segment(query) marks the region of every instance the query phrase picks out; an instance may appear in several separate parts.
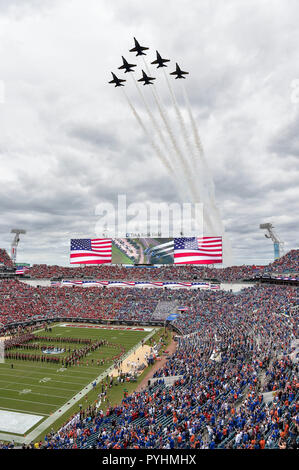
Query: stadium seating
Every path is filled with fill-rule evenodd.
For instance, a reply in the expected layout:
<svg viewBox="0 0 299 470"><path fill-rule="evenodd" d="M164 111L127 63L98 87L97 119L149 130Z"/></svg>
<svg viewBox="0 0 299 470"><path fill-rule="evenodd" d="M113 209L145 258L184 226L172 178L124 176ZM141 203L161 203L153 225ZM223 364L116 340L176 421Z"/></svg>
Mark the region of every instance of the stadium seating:
<svg viewBox="0 0 299 470"><path fill-rule="evenodd" d="M13 264L11 259L7 253L6 250L2 249L0 249L0 266L3 265L10 268L13 267Z"/></svg>
<svg viewBox="0 0 299 470"><path fill-rule="evenodd" d="M35 279L49 279L53 278L78 279L89 278L107 280L124 280L147 281L190 281L196 279L213 279L224 282L230 282L241 281L245 279L253 279L257 274L286 273L299 273L299 250L292 250L274 262L261 268L252 265L234 266L223 268L213 268L205 266L197 266L191 265L187 266L163 265L157 268L135 267L127 268L123 266L97 265L77 267L49 266L45 264L35 264L29 269L28 274ZM6 251L0 249L0 262L9 267L12 267L12 262Z"/></svg>
<svg viewBox="0 0 299 470"><path fill-rule="evenodd" d="M177 350L164 367L154 374L160 380L153 386L125 397L120 405L109 408L107 412L99 410L90 410L68 423L56 434L47 436L43 444L44 448L87 448L92 447L108 449L121 448L211 448L244 448L255 449L296 446L298 431L298 416L296 404L298 397L297 365L289 359L291 339L297 335L297 319L290 323L290 318L281 314L286 303L295 301L297 293L296 288L280 287L255 287L240 294L221 297L207 308L195 310L195 305L191 305L193 313L191 321L186 314L180 320L188 334L180 338ZM173 386L165 387L164 378L170 375L183 375ZM263 403L262 392L276 391L273 401L267 404ZM221 352L221 361L211 361L211 354L216 346Z"/></svg>
<svg viewBox="0 0 299 470"><path fill-rule="evenodd" d="M272 263L265 267L263 271L266 273L299 273L299 250L291 250L283 256Z"/></svg>
<svg viewBox="0 0 299 470"><path fill-rule="evenodd" d="M228 268L215 268L196 266L192 265L186 266L165 265L158 268L134 267L127 268L122 266L112 266L104 265L98 266L68 267L41 265L33 265L28 274L33 278L38 279L48 279L56 277L75 279L81 279L86 277L109 280L125 280L148 281L166 281L170 280L179 281L188 281L196 279L214 279L219 281L228 282L240 281L246 279L252 279L256 274L269 273L299 273L299 250L292 250L278 260L262 268L248 265L227 267Z"/></svg>
<svg viewBox="0 0 299 470"><path fill-rule="evenodd" d="M223 448L233 449L294 448L298 446L299 417L298 412L298 358L293 356L294 349L292 343L298 336L298 312L291 307L296 307L299 289L291 286L261 285L246 288L239 292L178 289L173 291L157 289L117 288L101 289L95 287L81 288L32 287L17 280L2 280L0 284L0 322L6 325L31 319L49 319L60 316L70 318L135 320L140 321L150 321L157 307L171 300L184 309L173 323L181 333L176 350L153 375L158 380L154 385L124 397L122 402L103 411L92 406L74 416L57 432L46 435L41 447L49 449L94 447L100 449L135 448L163 448L167 449L196 448L212 449ZM294 250L267 268L273 272L298 272L298 250ZM110 275L118 277L128 272L140 276L153 276L147 268L131 268L130 272L122 268L115 268ZM172 385L167 387L165 377L182 376ZM172 271L182 279L174 267L165 267L165 279ZM262 395L270 391L274 397L266 404ZM235 268L227 268L225 276L237 276Z"/></svg>

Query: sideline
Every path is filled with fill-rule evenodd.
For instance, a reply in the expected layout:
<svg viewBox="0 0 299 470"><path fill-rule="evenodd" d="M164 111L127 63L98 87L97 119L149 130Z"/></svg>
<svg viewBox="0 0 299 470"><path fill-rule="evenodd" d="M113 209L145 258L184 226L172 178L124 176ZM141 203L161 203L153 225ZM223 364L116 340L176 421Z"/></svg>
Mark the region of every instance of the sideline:
<svg viewBox="0 0 299 470"><path fill-rule="evenodd" d="M166 355L162 357L161 361L156 361L152 368L151 369L146 375L139 385L138 386L135 391L139 392L147 388L148 386L148 380L152 378L155 372L164 366L167 361L167 356ZM172 338L172 342L168 345L167 350L169 352L169 356L174 354L176 350L178 345L176 341Z"/></svg>

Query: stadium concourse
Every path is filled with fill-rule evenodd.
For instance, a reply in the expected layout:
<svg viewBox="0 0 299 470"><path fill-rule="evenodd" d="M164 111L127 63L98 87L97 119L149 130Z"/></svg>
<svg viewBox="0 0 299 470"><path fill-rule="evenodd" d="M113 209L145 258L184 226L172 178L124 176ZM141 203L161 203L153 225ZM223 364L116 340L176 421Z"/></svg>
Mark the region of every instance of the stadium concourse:
<svg viewBox="0 0 299 470"><path fill-rule="evenodd" d="M298 369L298 286L257 283L238 292L182 289L173 290L124 288L103 289L96 287L84 288L32 287L14 278L0 281L0 321L3 325L3 332L13 333L13 323L34 320L49 320L59 317L74 319L134 321L154 321L159 302L176 301L183 311L172 323L178 333L176 350L156 372L150 386L125 396L118 405L103 410L90 406L74 416L56 432L49 432L35 447L51 449L64 448L97 448L101 449L144 448L149 449L216 448L253 449L276 448L297 448L299 441L298 432L299 426L298 403L299 392ZM120 268L106 267L92 268L96 277L112 279L127 275L152 276L152 270L144 268ZM294 250L264 269L268 273L298 273L298 250ZM169 266L158 270L167 279L187 280L200 273L201 268L179 268ZM216 271L227 280L239 280L245 271L252 277L253 267L234 267ZM59 275L66 276L63 268L37 265L35 276L41 279ZM70 268L71 272L78 271L86 275L90 268ZM14 444L3 444L2 448L11 448ZM179 377L172 383L167 380L171 377ZM2 261L6 257L1 253Z"/></svg>

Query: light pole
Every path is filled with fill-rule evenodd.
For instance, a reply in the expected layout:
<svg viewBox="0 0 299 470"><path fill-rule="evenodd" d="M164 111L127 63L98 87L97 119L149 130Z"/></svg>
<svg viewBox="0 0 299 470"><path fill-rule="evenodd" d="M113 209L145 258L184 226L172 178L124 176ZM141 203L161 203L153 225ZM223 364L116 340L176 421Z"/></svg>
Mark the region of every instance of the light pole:
<svg viewBox="0 0 299 470"><path fill-rule="evenodd" d="M17 249L18 244L20 239L20 234L26 234L26 230L20 229L12 229L11 232L15 234L15 236L11 245L11 258L14 264L16 263Z"/></svg>
<svg viewBox="0 0 299 470"><path fill-rule="evenodd" d="M262 223L264 224L260 224L260 229L263 229L267 231L265 235L265 237L272 240L274 248L274 261L280 257L282 253L281 253L283 246L283 242L282 242L274 231L274 226L270 223Z"/></svg>

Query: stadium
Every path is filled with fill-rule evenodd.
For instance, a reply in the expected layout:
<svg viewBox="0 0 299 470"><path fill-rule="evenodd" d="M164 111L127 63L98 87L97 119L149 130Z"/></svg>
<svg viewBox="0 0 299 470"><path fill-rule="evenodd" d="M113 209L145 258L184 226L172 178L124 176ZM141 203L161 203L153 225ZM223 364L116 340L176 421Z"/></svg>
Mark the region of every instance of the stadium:
<svg viewBox="0 0 299 470"><path fill-rule="evenodd" d="M205 454L209 466L216 455L266 458L273 453L284 459L287 451L299 449L298 380L299 254L298 243L299 79L294 76L298 59L298 2L255 0L171 0L144 2L133 0L80 0L40 1L0 0L1 62L0 101L0 453L46 463L54 458L75 457L77 466L84 468L92 454L96 463L127 465L200 463Z"/></svg>
<svg viewBox="0 0 299 470"><path fill-rule="evenodd" d="M1 337L5 339L5 360L0 365L0 436L2 448L95 449L239 449L296 448L298 440L298 314L299 250L293 250L257 272L255 266L238 266L217 269L201 266L162 266L158 268L97 265L71 268L36 264L19 275L6 250L0 250ZM92 276L103 283L96 286L82 284L87 277L89 283ZM51 278L67 278L70 283L57 285ZM104 281L117 281L122 287ZM194 278L201 281L195 289Z"/></svg>

